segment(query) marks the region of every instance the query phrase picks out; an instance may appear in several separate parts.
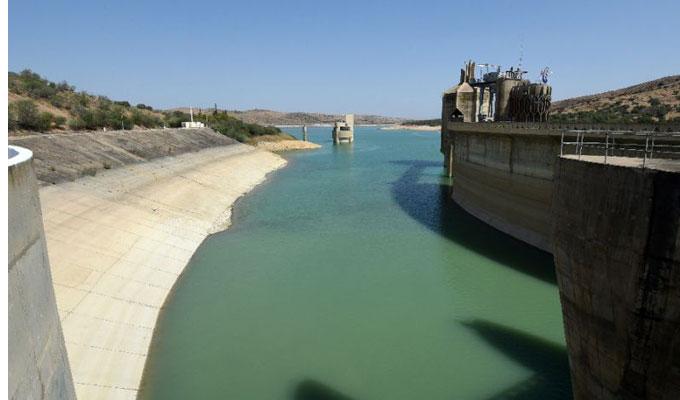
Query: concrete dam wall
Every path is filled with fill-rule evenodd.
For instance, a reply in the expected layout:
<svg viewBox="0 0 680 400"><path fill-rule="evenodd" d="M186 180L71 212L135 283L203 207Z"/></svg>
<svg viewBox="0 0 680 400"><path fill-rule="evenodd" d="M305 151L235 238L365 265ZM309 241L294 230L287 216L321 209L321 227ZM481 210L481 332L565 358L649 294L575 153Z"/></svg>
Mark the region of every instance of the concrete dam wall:
<svg viewBox="0 0 680 400"><path fill-rule="evenodd" d="M41 184L53 184L77 179L86 176L92 176L103 170L113 169L126 165L148 161L159 158L197 151L208 148L233 144L235 140L215 132L207 127L197 129L164 129L79 132L10 137L8 143L28 148L33 152L36 174Z"/></svg>
<svg viewBox="0 0 680 400"><path fill-rule="evenodd" d="M452 198L474 216L508 234L553 254L561 300L575 399L680 399L680 159L680 135L646 127L634 127L645 130L641 133L626 129L542 126L524 127L519 124L474 124L450 123L443 126L441 147L449 175L453 176ZM563 135L580 138L580 146L575 142L563 141ZM563 151L579 155L560 156Z"/></svg>
<svg viewBox="0 0 680 400"><path fill-rule="evenodd" d="M552 234L551 209L553 193L553 180L555 160L560 151L560 134L555 132L528 132L522 129L490 130L484 125L468 124L457 124L455 133L442 133L442 151L446 155L445 163L450 175L455 177L452 186L452 197L466 211L499 230L545 251L551 251Z"/></svg>
<svg viewBox="0 0 680 400"><path fill-rule="evenodd" d="M8 173L9 233L8 251L9 255L8 300L8 318L9 324L8 337L9 379L9 399L75 399L74 388L56 303L46 245L37 182L32 164L31 151L11 146Z"/></svg>
<svg viewBox="0 0 680 400"><path fill-rule="evenodd" d="M655 169L654 164L644 169L621 165L604 164L561 158L557 167L554 200L554 254L569 354L575 399L680 399L680 168L674 172Z"/></svg>

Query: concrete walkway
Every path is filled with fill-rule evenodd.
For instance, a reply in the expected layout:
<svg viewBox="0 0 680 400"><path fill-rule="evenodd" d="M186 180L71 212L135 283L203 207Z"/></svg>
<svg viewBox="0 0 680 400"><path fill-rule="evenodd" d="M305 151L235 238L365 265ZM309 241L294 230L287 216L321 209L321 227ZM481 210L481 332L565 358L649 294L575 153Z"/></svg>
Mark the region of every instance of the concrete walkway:
<svg viewBox="0 0 680 400"><path fill-rule="evenodd" d="M156 321L168 293L198 246L209 233L228 227L231 207L235 200L264 180L267 173L285 165L285 160L275 154L236 144L129 166L103 172L94 177L42 188L40 192L45 229L57 303L78 398L82 400L93 399L132 399L136 397Z"/></svg>

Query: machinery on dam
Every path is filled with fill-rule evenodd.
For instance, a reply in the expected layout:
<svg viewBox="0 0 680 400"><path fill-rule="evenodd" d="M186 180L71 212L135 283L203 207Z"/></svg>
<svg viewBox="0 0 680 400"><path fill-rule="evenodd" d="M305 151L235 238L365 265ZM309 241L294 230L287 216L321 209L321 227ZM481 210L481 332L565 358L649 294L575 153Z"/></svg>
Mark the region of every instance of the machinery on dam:
<svg viewBox="0 0 680 400"><path fill-rule="evenodd" d="M345 114L345 121L336 121L332 132L332 136L334 144L348 143L352 143L354 140L354 114Z"/></svg>
<svg viewBox="0 0 680 400"><path fill-rule="evenodd" d="M442 121L482 122L499 121L534 122L544 122L548 120L550 109L552 88L546 83L550 72L547 67L541 71L541 83L532 83L523 77L527 71L513 67L503 72L500 65L490 64L477 64L472 61L468 61L460 72L460 83L445 91L443 95ZM477 67L484 72L481 79L475 77Z"/></svg>

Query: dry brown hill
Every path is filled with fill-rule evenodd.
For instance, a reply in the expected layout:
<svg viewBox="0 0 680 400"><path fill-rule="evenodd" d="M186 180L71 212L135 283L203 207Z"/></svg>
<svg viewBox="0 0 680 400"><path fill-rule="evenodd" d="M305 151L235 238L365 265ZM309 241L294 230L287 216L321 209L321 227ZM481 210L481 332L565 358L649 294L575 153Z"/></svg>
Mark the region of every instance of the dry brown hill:
<svg viewBox="0 0 680 400"><path fill-rule="evenodd" d="M552 106L551 119L559 121L615 122L643 122L676 121L680 119L680 75L673 75L620 89L592 95L578 97L555 102Z"/></svg>
<svg viewBox="0 0 680 400"><path fill-rule="evenodd" d="M264 125L281 125L322 124L329 124L344 118L344 115L307 112L284 112L262 109L254 109L245 111L233 110L227 110L228 114L242 120L247 123L254 123ZM404 119L400 118L371 115L357 115L354 121L358 124L390 124L402 122ZM213 108L207 109L200 109L194 108L194 113L207 112L212 112ZM188 113L189 107L174 108L172 111L177 110Z"/></svg>

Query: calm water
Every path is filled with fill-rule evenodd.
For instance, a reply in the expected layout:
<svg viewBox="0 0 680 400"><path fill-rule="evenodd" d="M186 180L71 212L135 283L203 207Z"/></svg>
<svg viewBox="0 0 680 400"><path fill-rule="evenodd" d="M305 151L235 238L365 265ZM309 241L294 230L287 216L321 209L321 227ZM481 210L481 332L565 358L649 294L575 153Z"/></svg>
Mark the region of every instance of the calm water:
<svg viewBox="0 0 680 400"><path fill-rule="evenodd" d="M571 395L559 302L551 257L484 225L447 200L448 182L442 175L438 133L380 131L374 128L358 128L354 145L332 146L328 128L313 128L309 138L325 146L319 151L288 154L289 166L273 175L270 181L237 204L231 230L210 237L198 250L167 304L152 345L140 397L144 399L341 399L343 395L356 400L471 399L568 399Z"/></svg>

